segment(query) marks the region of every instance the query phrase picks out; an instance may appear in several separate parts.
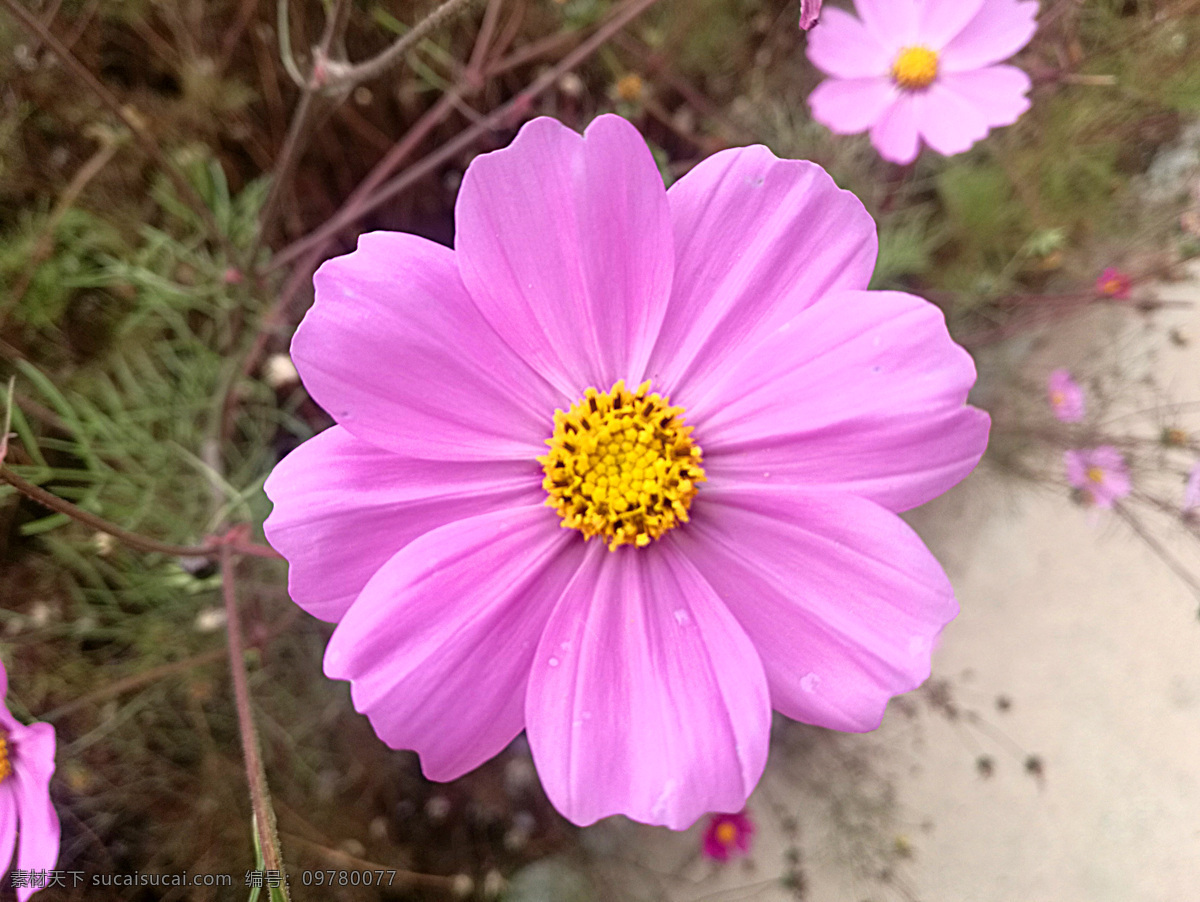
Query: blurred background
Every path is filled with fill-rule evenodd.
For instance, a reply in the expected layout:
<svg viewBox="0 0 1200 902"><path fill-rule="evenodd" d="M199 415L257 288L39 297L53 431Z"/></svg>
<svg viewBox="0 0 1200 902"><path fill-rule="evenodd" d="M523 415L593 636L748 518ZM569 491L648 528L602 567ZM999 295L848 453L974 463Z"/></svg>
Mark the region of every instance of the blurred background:
<svg viewBox="0 0 1200 902"><path fill-rule="evenodd" d="M982 371L976 402L994 414L992 449L979 473L911 518L955 581L964 614L947 630L927 687L893 703L882 731L864 738L777 722L769 771L747 811L756 828L748 855L724 864L703 856L703 823L684 835L613 821L579 831L545 801L523 741L455 784L426 783L412 754L388 750L319 665L330 629L288 600L283 562L247 557L235 568L250 693L294 899L716 900L1178 902L1200 891L1200 635L1196 517L1180 500L1198 451L1200 250L1200 2L1196 0L1042 0L1038 34L1014 62L1032 76L1032 110L967 153L947 160L928 150L908 168L881 161L865 136L837 137L811 120L805 99L822 77L807 61L798 0L476 0L422 34L409 31L438 5L428 0L0 0L0 378L14 377L10 471L90 513L162 542L197 546L230 523L250 523L261 542L264 479L280 456L331 423L306 395L286 354L292 330L311 301L311 271L370 229L401 229L451 244L456 187L473 156L506 145L524 120L549 114L580 130L600 112L625 115L648 137L667 183L721 148L762 142L780 156L815 160L862 199L880 226L880 256L872 287L907 289L937 302ZM59 869L88 873L230 873L232 887L46 889L39 900L256 899L243 875L263 865L255 847L229 664L220 575L211 560L135 549L0 485L0 641L14 714L55 724L59 746L52 792L64 829ZM1121 448L1134 474L1135 492L1114 511L1096 511L1066 485L1062 451L1103 444ZM1046 403L1046 374L1067 366L1089 395L1088 423L1058 423ZM300 886L304 869L396 869L391 887ZM387 65L346 77L346 63L371 59L401 42ZM1105 288L1106 269L1128 280L1128 292Z"/></svg>

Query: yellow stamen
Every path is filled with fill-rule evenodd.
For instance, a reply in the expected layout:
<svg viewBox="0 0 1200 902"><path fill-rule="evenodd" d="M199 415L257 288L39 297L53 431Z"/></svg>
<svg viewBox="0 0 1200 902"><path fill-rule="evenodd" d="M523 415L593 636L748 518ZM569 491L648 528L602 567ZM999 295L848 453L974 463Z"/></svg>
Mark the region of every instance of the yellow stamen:
<svg viewBox="0 0 1200 902"><path fill-rule="evenodd" d="M699 447L690 439L692 428L683 424L683 408L671 406L669 400L656 393L650 394L648 380L631 393L620 379L607 393L590 387L569 412L555 411L553 436L546 441L551 451L538 459L545 471L543 486L549 494L546 505L557 509L564 528L579 529L587 539L601 535L611 551L626 543L644 547L688 518L688 509L700 482L706 481Z"/></svg>
<svg viewBox="0 0 1200 902"><path fill-rule="evenodd" d="M737 828L733 823L727 822L723 822L715 829L715 837L720 844L727 847L733 845L737 838Z"/></svg>
<svg viewBox="0 0 1200 902"><path fill-rule="evenodd" d="M938 53L926 47L917 45L905 48L900 51L892 67L892 78L898 86L906 90L921 90L927 88L937 78L939 61Z"/></svg>
<svg viewBox="0 0 1200 902"><path fill-rule="evenodd" d="M0 783L12 773L12 769L9 757L7 739L0 736Z"/></svg>
<svg viewBox="0 0 1200 902"><path fill-rule="evenodd" d="M1064 392L1056 391L1051 394L1051 402L1054 407L1062 407L1066 400Z"/></svg>
<svg viewBox="0 0 1200 902"><path fill-rule="evenodd" d="M1091 467L1086 472L1087 479L1095 483L1101 483L1104 479L1104 471L1099 467Z"/></svg>

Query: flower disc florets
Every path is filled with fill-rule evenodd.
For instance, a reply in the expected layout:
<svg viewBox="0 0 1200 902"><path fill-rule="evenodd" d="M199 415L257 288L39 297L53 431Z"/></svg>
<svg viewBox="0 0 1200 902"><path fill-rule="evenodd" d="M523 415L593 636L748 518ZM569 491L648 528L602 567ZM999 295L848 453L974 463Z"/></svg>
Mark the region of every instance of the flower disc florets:
<svg viewBox="0 0 1200 902"><path fill-rule="evenodd" d="M3 782L12 772L12 767L10 762L7 738L4 736L0 736L0 782Z"/></svg>
<svg viewBox="0 0 1200 902"><path fill-rule="evenodd" d="M922 90L930 86L937 77L939 65L939 56L937 52L924 46L911 46L901 50L892 66L892 77L898 86L906 90Z"/></svg>
<svg viewBox="0 0 1200 902"><path fill-rule="evenodd" d="M601 535L612 551L625 543L643 547L688 518L688 509L700 482L705 481L700 449L690 438L692 427L683 425L683 408L671 406L669 400L650 390L649 380L630 393L621 379L607 393L588 388L583 399L573 404L569 412L556 411L549 453L538 459L546 474L543 485L549 495L546 504L558 510L564 528L579 529L587 539Z"/></svg>

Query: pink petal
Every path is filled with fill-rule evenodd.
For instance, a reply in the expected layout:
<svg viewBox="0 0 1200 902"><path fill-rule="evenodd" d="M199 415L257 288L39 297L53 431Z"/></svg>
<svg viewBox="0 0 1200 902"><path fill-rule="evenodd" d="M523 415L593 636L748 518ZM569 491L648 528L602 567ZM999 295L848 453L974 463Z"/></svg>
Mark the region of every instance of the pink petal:
<svg viewBox="0 0 1200 902"><path fill-rule="evenodd" d="M867 287L875 264L877 244L874 222L854 194L841 190L821 168L805 161L779 160L763 146L722 151L704 160L671 188L668 195L675 226L676 276L669 311L647 375L678 404L688 388L721 371L731 353L765 335L833 289Z"/></svg>
<svg viewBox="0 0 1200 902"><path fill-rule="evenodd" d="M14 721L8 729L10 741L17 749L15 757L20 763L20 769L36 783L48 785L55 770L56 747L54 726L46 723L35 723L27 726Z"/></svg>
<svg viewBox="0 0 1200 902"><path fill-rule="evenodd" d="M878 727L889 697L917 688L929 675L931 650L943 627L956 615L958 608L944 572L913 531L895 515L868 501L848 495L803 492L789 487L739 486L726 489L712 486L696 497L689 526L671 535L727 604L761 654L770 688L772 706L790 718L839 730L864 731Z"/></svg>
<svg viewBox="0 0 1200 902"><path fill-rule="evenodd" d="M8 873L15 845L17 831L18 817L17 806L15 794L15 780L6 780L0 783L0 881Z"/></svg>
<svg viewBox="0 0 1200 902"><path fill-rule="evenodd" d="M807 36L807 55L815 67L831 75L843 78L888 77L892 63L893 51L879 42L859 20L841 9L831 8L825 11L819 26Z"/></svg>
<svg viewBox="0 0 1200 902"><path fill-rule="evenodd" d="M1064 454L1064 463L1068 484L1075 488L1084 488L1088 483L1087 470L1090 465L1087 460L1085 453L1077 450L1066 450Z"/></svg>
<svg viewBox="0 0 1200 902"><path fill-rule="evenodd" d="M448 523L493 511L543 502L542 471L536 461L437 461L406 458L366 443L337 425L301 445L275 467L264 487L275 507L263 526L269 541L289 562L289 594L311 615L330 621L338 621L376 571L413 539Z"/></svg>
<svg viewBox="0 0 1200 902"><path fill-rule="evenodd" d="M988 0L966 26L943 47L940 62L942 72L961 72L981 68L1007 59L1025 46L1036 32L1037 0Z"/></svg>
<svg viewBox="0 0 1200 902"><path fill-rule="evenodd" d="M12 776L19 821L19 836L17 867L24 870L53 870L58 858L60 841L59 820L49 795L49 781L54 769L55 736L53 726L38 722L30 726L20 740L20 747ZM32 888L17 888L18 902L25 902L36 890Z"/></svg>
<svg viewBox="0 0 1200 902"><path fill-rule="evenodd" d="M906 165L914 161L919 153L918 129L919 107L924 103L924 94L919 92L901 93L895 102L888 108L870 130L871 141L882 157L897 164Z"/></svg>
<svg viewBox="0 0 1200 902"><path fill-rule="evenodd" d="M529 684L526 712L528 736L537 768L550 801L571 821L584 826L609 815L624 814L640 822L684 829L706 812L740 810L763 772L771 717L765 679L755 648L692 563L664 542L646 549L623 548L613 553L593 542L578 573L561 598L542 637Z"/></svg>
<svg viewBox="0 0 1200 902"><path fill-rule="evenodd" d="M900 92L888 78L863 78L847 79L831 78L821 83L808 98L813 118L837 134L853 134L867 130L879 120L887 109L898 99Z"/></svg>
<svg viewBox="0 0 1200 902"><path fill-rule="evenodd" d="M919 7L915 0L856 0L856 10L866 26L883 45L896 49L915 43L917 38Z"/></svg>
<svg viewBox="0 0 1200 902"><path fill-rule="evenodd" d="M1013 124L1030 106L1030 101L1025 95L1030 90L1031 84L1029 77L1024 71L1012 66L993 66L972 71L947 73L939 78L939 88L959 95L971 104L984 118L988 126L995 127Z"/></svg>
<svg viewBox="0 0 1200 902"><path fill-rule="evenodd" d="M1181 511L1186 514L1200 507L1200 461L1196 461L1190 470L1186 481L1181 506Z"/></svg>
<svg viewBox="0 0 1200 902"><path fill-rule="evenodd" d="M920 108L918 127L920 135L931 148L945 156L950 156L964 152L987 135L989 129L987 121L976 105L945 86L939 81L930 86L925 93Z"/></svg>
<svg viewBox="0 0 1200 902"><path fill-rule="evenodd" d="M631 124L614 115L596 118L583 137L550 118L537 119L525 125L509 147L475 158L465 174L456 208L457 246L463 279L482 312L511 347L573 401L590 385L605 390L621 377L635 385L640 379L664 314L671 287L674 256L668 207L661 175L643 138Z"/></svg>
<svg viewBox="0 0 1200 902"><path fill-rule="evenodd" d="M524 696L534 652L554 604L578 566L583 544L578 534L559 528L556 515L544 506L528 506L454 522L415 539L380 569L348 610L330 640L325 657L325 672L330 678L350 680L355 709L367 715L380 738L391 747L416 750L427 778L444 782L471 771L506 747L524 726Z"/></svg>
<svg viewBox="0 0 1200 902"><path fill-rule="evenodd" d="M976 374L971 357L949 337L941 310L920 298L897 292L833 292L726 367L722 378L688 408L711 485L749 482L773 485L820 486L868 498L894 511L906 510L934 498L972 472L987 444L988 416L964 404Z"/></svg>
<svg viewBox="0 0 1200 902"><path fill-rule="evenodd" d="M949 41L961 32L964 28L976 15L984 4L985 0L924 0L918 9L917 43L938 51Z"/></svg>
<svg viewBox="0 0 1200 902"><path fill-rule="evenodd" d="M800 26L802 30L807 30L813 27L817 22L820 16L823 2L823 0L802 0L801 5Z"/></svg>
<svg viewBox="0 0 1200 902"><path fill-rule="evenodd" d="M291 353L308 391L338 423L360 438L403 455L425 458L459 460L528 459L540 452L554 408L565 401L513 353L480 316L460 280L454 251L413 235L378 232L361 235L356 252L327 261L315 274L316 300L296 332Z"/></svg>

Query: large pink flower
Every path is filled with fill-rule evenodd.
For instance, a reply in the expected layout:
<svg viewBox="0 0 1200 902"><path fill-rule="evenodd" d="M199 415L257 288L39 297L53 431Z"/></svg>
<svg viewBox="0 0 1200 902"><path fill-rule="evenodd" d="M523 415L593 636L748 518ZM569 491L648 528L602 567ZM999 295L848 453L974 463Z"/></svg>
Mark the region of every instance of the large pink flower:
<svg viewBox="0 0 1200 902"><path fill-rule="evenodd" d="M338 423L284 459L266 483L275 507L266 534L291 563L291 596L316 617L339 622L325 655L326 674L351 681L353 700L388 745L418 751L427 777L449 781L479 766L526 730L542 783L559 811L581 825L615 813L683 829L707 811L739 811L764 768L772 707L791 718L848 731L877 727L889 697L914 688L929 676L931 645L958 608L943 571L896 513L926 502L969 474L984 450L989 420L964 402L975 375L971 358L950 340L939 309L909 294L865 291L877 256L874 224L860 203L812 163L777 159L762 146L719 152L666 191L647 145L627 121L604 115L582 136L547 118L527 123L510 147L475 159L457 198L455 250L407 234L366 233L354 253L327 262L316 275L317 300L297 332L291 350L306 387Z"/></svg>
<svg viewBox="0 0 1200 902"><path fill-rule="evenodd" d="M808 56L813 64L832 77L818 86L809 99L815 119L841 135L870 130L871 141L884 158L904 165L916 159L921 139L940 154L951 155L965 151L995 127L1014 123L1028 108L1029 77L1018 68L998 64L1024 47L1036 30L1037 0L855 0L860 19L836 8L827 8L808 38Z"/></svg>
<svg viewBox="0 0 1200 902"><path fill-rule="evenodd" d="M25 726L14 718L3 701L7 693L7 674L0 662L0 877L8 873L16 847L16 867L24 872L52 870L59 855L60 825L49 795L49 782L55 768L55 733L52 725L41 723ZM38 890L26 884L16 888L18 902L24 902Z"/></svg>

